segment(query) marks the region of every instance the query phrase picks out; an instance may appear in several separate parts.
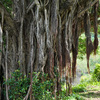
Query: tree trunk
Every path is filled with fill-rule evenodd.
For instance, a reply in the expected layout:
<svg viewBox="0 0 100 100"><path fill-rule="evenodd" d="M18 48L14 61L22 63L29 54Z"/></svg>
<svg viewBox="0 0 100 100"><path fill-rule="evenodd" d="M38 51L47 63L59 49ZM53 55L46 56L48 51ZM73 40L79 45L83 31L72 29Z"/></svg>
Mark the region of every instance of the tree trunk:
<svg viewBox="0 0 100 100"><path fill-rule="evenodd" d="M80 16L85 13L85 16L84 21L88 22L87 21L88 16L85 12L89 10L90 7L86 7L89 5L93 6L98 0L94 0L93 4L92 2L91 4L92 0L78 0L80 1L74 0L28 0L30 1L24 0L13 0L13 9L12 18L11 16L7 11L1 2L0 3L0 11L2 20L0 20L1 25L0 26L0 50L2 53L0 52L0 67L2 64L2 67L4 71L4 75L6 76L8 71L8 78L11 77L11 73L18 68L20 68L21 72L29 78L28 73L31 73L31 86L32 84L32 72L34 71L39 72L43 72L48 73L50 79L51 78L56 80L56 82L54 87L55 95L58 89L58 93L61 89L61 79L65 72L66 74L66 89L68 85L69 87L69 93L71 93L71 77L72 79L71 70L71 62L70 53L72 50L73 54L73 65L72 63L73 76L74 76L76 68L77 51L78 43L78 16L83 22L83 17ZM89 59L90 54L91 50L88 47L88 43L87 46L87 59ZM55 77L54 69L57 68L56 72L59 73L59 77ZM87 35L90 32L86 32L88 31L85 27L86 36L87 36L87 41L91 40L89 39ZM74 33L73 31L73 25L75 21L76 22L75 29ZM8 37L6 37L6 32L8 32ZM84 6L85 2L86 3L88 4ZM3 36L3 43L2 40L2 34ZM32 100L32 96L31 94L30 97ZM7 45L7 48L5 48L5 45ZM32 94L32 89L31 91L30 89L31 93ZM77 15L76 17L76 13L77 11ZM91 27L86 26L89 28ZM6 60L6 65L5 63Z"/></svg>

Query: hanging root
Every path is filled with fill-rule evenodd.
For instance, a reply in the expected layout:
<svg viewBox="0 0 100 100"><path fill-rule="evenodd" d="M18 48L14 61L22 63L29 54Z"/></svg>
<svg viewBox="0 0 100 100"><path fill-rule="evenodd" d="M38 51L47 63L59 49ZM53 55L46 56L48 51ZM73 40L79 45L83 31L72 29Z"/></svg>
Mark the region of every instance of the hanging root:
<svg viewBox="0 0 100 100"><path fill-rule="evenodd" d="M93 45L91 40L90 27L90 18L87 12L86 12L84 16L84 26L86 38L86 47L87 61L87 65L88 73L90 73L89 64L89 59L90 55L93 50Z"/></svg>
<svg viewBox="0 0 100 100"><path fill-rule="evenodd" d="M96 55L96 51L98 46L98 39L97 35L98 31L97 33L98 29L97 18L98 20L97 13L98 3L97 2L94 6L94 35L95 33L94 38L94 55Z"/></svg>
<svg viewBox="0 0 100 100"><path fill-rule="evenodd" d="M78 36L79 38L78 33L78 25L77 20L73 26L73 38L72 51L72 72L73 80L75 78L76 74L76 63L78 51Z"/></svg>
<svg viewBox="0 0 100 100"><path fill-rule="evenodd" d="M97 36L95 36L94 43L94 55L96 55L96 51L98 47L98 40Z"/></svg>

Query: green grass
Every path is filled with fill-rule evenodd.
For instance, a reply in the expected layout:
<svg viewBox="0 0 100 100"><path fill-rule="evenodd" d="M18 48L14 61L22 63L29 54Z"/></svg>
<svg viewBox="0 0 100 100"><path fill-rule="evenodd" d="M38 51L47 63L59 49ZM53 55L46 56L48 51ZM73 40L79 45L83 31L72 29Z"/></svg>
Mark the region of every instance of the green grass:
<svg viewBox="0 0 100 100"><path fill-rule="evenodd" d="M90 75L86 74L82 76L81 75L81 80L80 84L77 85L72 87L73 92L84 92L90 90L94 90L99 91L100 89L100 81L95 81L92 76L94 75L92 74Z"/></svg>
<svg viewBox="0 0 100 100"><path fill-rule="evenodd" d="M73 93L77 93L75 94L79 95L79 97L87 99L85 98L91 98L89 99L93 100L93 98L99 98L100 100L100 82L96 81L93 80L92 75L93 74L89 75L86 75L81 77L81 81L80 84L77 85L72 87Z"/></svg>
<svg viewBox="0 0 100 100"><path fill-rule="evenodd" d="M73 94L67 97L66 96L66 88L65 90L66 85L64 83L63 87L62 85L63 91L61 95L61 99L59 100L86 100L88 98L92 100L95 98L100 98L100 80L99 82L94 80L93 78L93 74L87 75L89 74L84 74L86 75L81 76L81 80L80 84L76 85L77 86L72 86L72 88Z"/></svg>
<svg viewBox="0 0 100 100"><path fill-rule="evenodd" d="M61 99L59 100L84 100L81 96L75 93L72 94L68 96L66 96L66 91L62 91L62 93L59 98Z"/></svg>

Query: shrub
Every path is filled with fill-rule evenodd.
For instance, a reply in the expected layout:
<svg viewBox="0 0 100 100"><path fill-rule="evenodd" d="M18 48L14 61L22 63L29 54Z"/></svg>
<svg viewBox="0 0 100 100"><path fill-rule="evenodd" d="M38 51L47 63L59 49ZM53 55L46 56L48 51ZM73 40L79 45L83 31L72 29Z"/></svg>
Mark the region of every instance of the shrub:
<svg viewBox="0 0 100 100"><path fill-rule="evenodd" d="M20 74L20 70L14 70L16 71L11 74L12 76L12 77L8 79L8 80L5 84L9 85L10 88L8 92L9 94L9 99L12 100L22 100L26 94L29 87L30 79L23 75L22 74L21 72Z"/></svg>
<svg viewBox="0 0 100 100"><path fill-rule="evenodd" d="M91 75L90 74L86 74L86 75L81 76L81 83L86 82L91 82L92 80L91 79Z"/></svg>
<svg viewBox="0 0 100 100"><path fill-rule="evenodd" d="M9 99L12 100L24 100L22 99L26 96L30 83L30 78L28 78L21 73L20 70L14 70L16 71L11 74L12 76L12 77L8 79L8 81L3 84L7 84L9 87L9 92L8 90L9 95ZM33 72L33 81L32 88L33 94L36 100L52 100L53 98L52 92L53 86L53 81L48 79L48 74L40 73Z"/></svg>
<svg viewBox="0 0 100 100"><path fill-rule="evenodd" d="M86 53L86 39L84 34L80 34L82 35L79 37L78 43L79 41L78 48L78 57L79 59L83 59L83 57Z"/></svg>
<svg viewBox="0 0 100 100"><path fill-rule="evenodd" d="M61 98L58 100L84 100L81 96L75 93L72 94L68 96L66 96L66 91L62 91L62 93L59 98ZM51 99L50 98L50 100L51 100Z"/></svg>
<svg viewBox="0 0 100 100"><path fill-rule="evenodd" d="M0 0L3 4L4 6L7 10L7 11L11 13L12 9L12 0Z"/></svg>
<svg viewBox="0 0 100 100"><path fill-rule="evenodd" d="M33 85L32 86L33 94L36 100L52 100L53 98L52 93L53 81L48 79L46 78L48 78L48 74L44 74L40 73L38 77L37 77L36 73L33 73Z"/></svg>
<svg viewBox="0 0 100 100"><path fill-rule="evenodd" d="M72 89L73 91L74 92L76 93L77 92L85 92L86 91L86 87L85 84L81 84L83 83L79 84L75 86L74 85Z"/></svg>
<svg viewBox="0 0 100 100"><path fill-rule="evenodd" d="M95 68L92 76L93 80L95 80L100 81L100 64L96 64L96 67Z"/></svg>

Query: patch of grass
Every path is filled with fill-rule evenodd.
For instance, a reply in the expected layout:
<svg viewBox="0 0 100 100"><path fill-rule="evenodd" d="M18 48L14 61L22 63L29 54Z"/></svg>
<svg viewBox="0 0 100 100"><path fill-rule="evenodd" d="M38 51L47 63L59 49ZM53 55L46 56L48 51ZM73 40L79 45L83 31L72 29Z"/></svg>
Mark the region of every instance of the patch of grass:
<svg viewBox="0 0 100 100"><path fill-rule="evenodd" d="M90 99L93 100L93 98L100 98L100 82L93 80L93 79L92 75L94 74L88 75L87 74L83 76L82 75L80 84L77 85L72 87L73 92L76 93L81 97L87 99L85 98L90 98L88 99L92 98Z"/></svg>
<svg viewBox="0 0 100 100"><path fill-rule="evenodd" d="M74 93L79 92L85 92L89 90L95 90L99 91L100 89L100 82L93 80L93 79L92 75L94 74L89 75L87 74L83 76L82 75L80 84L77 85L72 87L73 92L76 92Z"/></svg>
<svg viewBox="0 0 100 100"><path fill-rule="evenodd" d="M84 74L86 75L81 76L81 83L85 83L83 82L87 83L85 82L91 82L92 80L92 75L88 74Z"/></svg>
<svg viewBox="0 0 100 100"><path fill-rule="evenodd" d="M85 92L86 91L85 84L79 84L77 85L72 88L73 92L77 93L78 92Z"/></svg>
<svg viewBox="0 0 100 100"><path fill-rule="evenodd" d="M79 87L78 85L72 88L73 92L74 93L68 96L66 96L66 84L65 84L63 85L62 86L62 91L59 98L61 99L59 100L85 100L77 93L85 91L84 85L82 89L82 83Z"/></svg>
<svg viewBox="0 0 100 100"><path fill-rule="evenodd" d="M76 94L72 94L72 95L67 97L68 100L84 100L80 95Z"/></svg>
<svg viewBox="0 0 100 100"><path fill-rule="evenodd" d="M65 95L65 91L62 91L62 93L59 98L61 99L59 100L84 100L81 96L75 93L72 94L68 96Z"/></svg>

